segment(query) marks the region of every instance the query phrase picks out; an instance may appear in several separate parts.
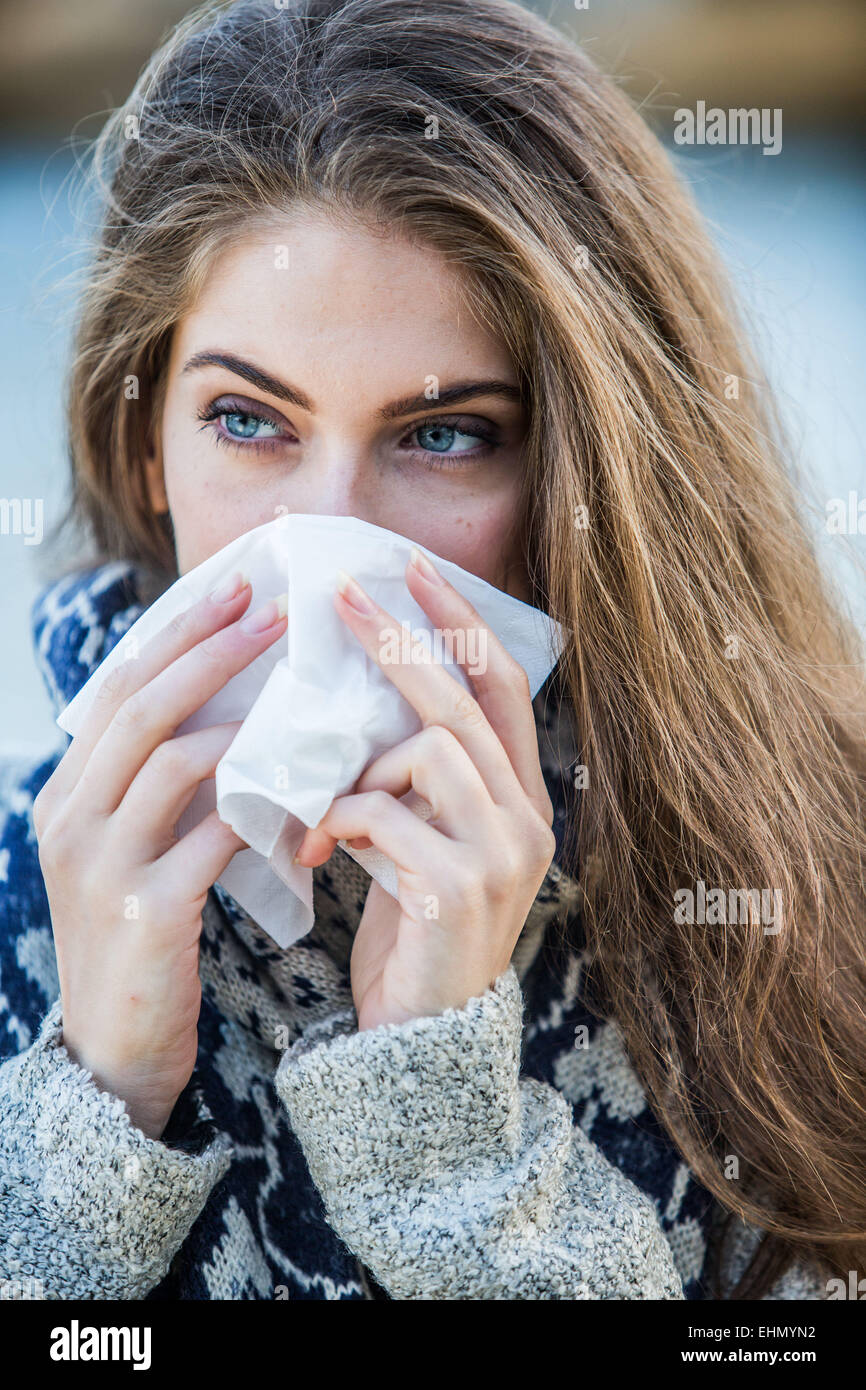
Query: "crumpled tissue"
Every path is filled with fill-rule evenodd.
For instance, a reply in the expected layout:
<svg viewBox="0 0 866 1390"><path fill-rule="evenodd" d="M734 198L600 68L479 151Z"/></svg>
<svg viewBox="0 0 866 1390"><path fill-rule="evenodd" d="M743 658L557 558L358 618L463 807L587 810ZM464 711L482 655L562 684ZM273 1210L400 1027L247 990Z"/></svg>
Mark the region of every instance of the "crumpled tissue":
<svg viewBox="0 0 866 1390"><path fill-rule="evenodd" d="M396 621L392 660L399 644L418 641L470 692L471 682L408 589L404 576L413 540L353 517L286 513L242 535L177 580L134 623L56 720L63 730L75 736L106 674L138 651L178 613L192 605L238 568L248 576L252 589L249 613L278 593L288 592L288 633L236 675L175 730L177 734L228 721L244 721L211 778L202 782L175 827L181 837L214 808L250 847L236 853L217 881L282 948L304 936L313 926L313 870L291 862L307 828L316 826L336 797L349 792L369 762L421 729L421 718L375 662L371 660L335 610L333 599L340 567L353 576ZM541 611L501 591L457 565L419 547L471 604L527 673L533 696L552 670L564 646L564 629ZM396 865L376 848L357 850L338 842L393 897L397 892ZM432 808L411 791L400 800L425 819ZM484 654L467 640L463 655L470 671Z"/></svg>

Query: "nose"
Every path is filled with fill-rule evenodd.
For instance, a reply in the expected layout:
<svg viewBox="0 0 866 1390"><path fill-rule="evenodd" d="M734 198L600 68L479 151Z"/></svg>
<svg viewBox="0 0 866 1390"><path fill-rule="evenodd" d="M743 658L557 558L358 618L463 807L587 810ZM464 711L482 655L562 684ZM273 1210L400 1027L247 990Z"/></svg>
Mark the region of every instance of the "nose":
<svg viewBox="0 0 866 1390"><path fill-rule="evenodd" d="M382 514L382 500L375 463L359 446L334 446L306 460L292 490L292 510L312 515L333 516L351 516L375 524L384 524L378 519Z"/></svg>

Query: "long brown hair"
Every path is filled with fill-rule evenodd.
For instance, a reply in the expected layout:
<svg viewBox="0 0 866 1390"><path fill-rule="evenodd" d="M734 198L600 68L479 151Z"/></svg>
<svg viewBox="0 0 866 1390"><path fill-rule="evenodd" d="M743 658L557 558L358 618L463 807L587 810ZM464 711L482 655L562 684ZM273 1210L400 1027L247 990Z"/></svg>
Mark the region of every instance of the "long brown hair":
<svg viewBox="0 0 866 1390"><path fill-rule="evenodd" d="M271 223L299 200L409 236L447 256L464 273L474 310L508 343L531 411L521 515L534 599L573 631L561 670L587 781L571 831L567 862L580 867L593 1006L616 1020L651 1103L693 1173L724 1205L769 1233L733 1296L760 1295L795 1254L839 1275L866 1266L866 950L863 645L816 557L773 408L706 234L662 147L618 88L565 35L507 0L290 0L246 0L196 10L174 30L94 144L91 168L105 211L80 310L68 398L75 520L88 530L98 557L131 559L176 577L170 527L149 509L142 465L144 443L157 422L172 328L195 300L215 256L256 221ZM680 922L674 903L704 885L746 899L746 920ZM784 905L781 930L759 920L762 891Z"/></svg>

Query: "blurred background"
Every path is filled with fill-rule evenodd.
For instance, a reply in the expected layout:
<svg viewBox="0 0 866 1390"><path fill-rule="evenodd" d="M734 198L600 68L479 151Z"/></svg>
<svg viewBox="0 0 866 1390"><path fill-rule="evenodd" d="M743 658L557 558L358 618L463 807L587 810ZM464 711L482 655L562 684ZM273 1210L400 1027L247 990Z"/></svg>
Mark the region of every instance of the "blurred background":
<svg viewBox="0 0 866 1390"><path fill-rule="evenodd" d="M866 536L829 535L823 523L830 498L866 498L864 328L864 155L861 137L865 105L863 0L633 0L548 0L530 7L578 40L600 64L616 74L670 150L702 209L747 308L753 340L775 385L795 447L794 461L812 503L818 547L857 621L866 627L866 586L856 562L866 560ZM0 437L0 499L42 498L46 534L66 507L68 479L61 398L72 296L69 277L80 263L86 219L76 221L70 198L73 150L96 134L109 111L124 100L141 66L168 29L192 7L180 0L13 0L4 0L0 52L0 352L5 426ZM31 650L29 606L44 581L40 545L27 545L22 534L1 534L0 577L5 598L0 615L0 752L43 754L60 738ZM782 151L766 157L759 146L674 144L675 110L702 102L709 108L782 108Z"/></svg>

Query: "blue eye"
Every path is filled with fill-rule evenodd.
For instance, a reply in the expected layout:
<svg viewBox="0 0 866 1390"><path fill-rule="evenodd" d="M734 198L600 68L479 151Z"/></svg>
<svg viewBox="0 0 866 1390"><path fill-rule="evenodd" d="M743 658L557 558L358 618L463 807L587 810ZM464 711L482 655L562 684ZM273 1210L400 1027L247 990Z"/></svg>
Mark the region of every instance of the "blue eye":
<svg viewBox="0 0 866 1390"><path fill-rule="evenodd" d="M240 407L245 404L228 396L214 401L197 412L197 418L203 422L202 428L212 432L216 444L224 447L235 448L247 453L258 449L264 451L277 447L291 438L279 421L272 419L262 410L254 411Z"/></svg>
<svg viewBox="0 0 866 1390"><path fill-rule="evenodd" d="M234 412L221 414L218 418L222 420L227 433L234 437L245 439L275 437L279 432L278 428L270 421L260 416L248 413ZM257 436L257 431L260 426L265 427L264 433Z"/></svg>
<svg viewBox="0 0 866 1390"><path fill-rule="evenodd" d="M439 453L451 453L451 446L457 438L470 441L469 448L473 447L471 441L476 441L483 436L462 432L456 426L437 421L417 428L415 432L418 438L420 447L430 452ZM466 448L453 451L457 453L467 452Z"/></svg>

